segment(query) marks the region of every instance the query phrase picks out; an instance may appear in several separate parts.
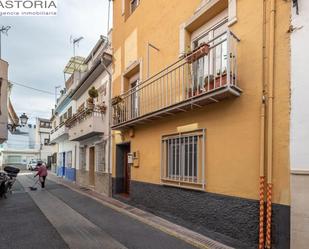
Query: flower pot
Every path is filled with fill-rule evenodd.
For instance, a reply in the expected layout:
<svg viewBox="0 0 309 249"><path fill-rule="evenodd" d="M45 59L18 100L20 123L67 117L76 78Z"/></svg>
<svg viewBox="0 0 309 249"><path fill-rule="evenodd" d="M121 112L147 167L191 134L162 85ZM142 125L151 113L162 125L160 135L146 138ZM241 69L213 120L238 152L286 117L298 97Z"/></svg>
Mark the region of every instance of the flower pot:
<svg viewBox="0 0 309 249"><path fill-rule="evenodd" d="M201 45L197 48L191 52L187 54L186 59L189 64L191 64L195 61L196 61L204 56L209 53L209 46L208 44L205 44Z"/></svg>
<svg viewBox="0 0 309 249"><path fill-rule="evenodd" d="M200 89L194 89L194 91L192 91L192 88L189 88L187 91L188 98L192 98L190 97L196 96L202 93L202 90Z"/></svg>
<svg viewBox="0 0 309 249"><path fill-rule="evenodd" d="M221 77L220 76L220 75L216 77L209 80L209 89L208 86L208 79L206 76L205 81L204 84L205 82L204 88L205 86L206 91L209 90L211 90L219 88L221 86L225 86L227 83L227 74L225 73L224 75L223 73ZM219 79L221 78L221 80Z"/></svg>
<svg viewBox="0 0 309 249"><path fill-rule="evenodd" d="M101 113L106 113L107 108L106 105L99 105L98 108Z"/></svg>
<svg viewBox="0 0 309 249"><path fill-rule="evenodd" d="M95 104L94 106L94 102L92 98L89 98L87 101L87 109L92 110L94 110Z"/></svg>
<svg viewBox="0 0 309 249"><path fill-rule="evenodd" d="M122 101L122 98L119 96L114 96L116 97L112 98L111 103L112 101L112 105L116 105Z"/></svg>

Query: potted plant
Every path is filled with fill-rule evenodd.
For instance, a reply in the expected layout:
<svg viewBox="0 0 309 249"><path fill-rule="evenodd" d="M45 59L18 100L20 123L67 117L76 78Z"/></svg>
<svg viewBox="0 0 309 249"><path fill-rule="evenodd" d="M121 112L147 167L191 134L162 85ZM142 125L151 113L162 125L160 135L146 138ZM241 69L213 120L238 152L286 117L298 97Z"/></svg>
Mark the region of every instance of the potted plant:
<svg viewBox="0 0 309 249"><path fill-rule="evenodd" d="M191 87L188 87L186 90L188 98L191 98L193 96L193 92Z"/></svg>
<svg viewBox="0 0 309 249"><path fill-rule="evenodd" d="M93 86L89 89L88 93L89 97L87 100L87 109L94 110L94 99L98 97L99 93L98 95L98 90Z"/></svg>
<svg viewBox="0 0 309 249"><path fill-rule="evenodd" d="M118 104L118 103L122 102L122 97L118 95L118 96L113 97L111 100L111 102L113 106Z"/></svg>
<svg viewBox="0 0 309 249"><path fill-rule="evenodd" d="M227 74L225 69L221 74L221 70L217 72L216 77L215 77L212 75L206 76L204 82L204 86L206 90L211 90L219 88L221 86L225 86L227 83ZM208 85L209 82L209 87ZM208 79L209 77L209 81Z"/></svg>
<svg viewBox="0 0 309 249"><path fill-rule="evenodd" d="M106 113L107 107L104 101L103 103L102 103L99 105L98 106L99 111L102 113Z"/></svg>
<svg viewBox="0 0 309 249"><path fill-rule="evenodd" d="M202 93L202 89L198 86L194 85L192 89L192 87L187 88L187 94L188 98L190 98L194 96L196 96Z"/></svg>
<svg viewBox="0 0 309 249"><path fill-rule="evenodd" d="M191 64L195 61L196 61L204 56L209 53L209 45L205 43L202 43L201 45L196 48L192 51L188 53L187 52L186 59L189 64Z"/></svg>
<svg viewBox="0 0 309 249"><path fill-rule="evenodd" d="M204 87L206 91L209 89L213 89L214 83L214 76L212 75L207 75L204 80Z"/></svg>

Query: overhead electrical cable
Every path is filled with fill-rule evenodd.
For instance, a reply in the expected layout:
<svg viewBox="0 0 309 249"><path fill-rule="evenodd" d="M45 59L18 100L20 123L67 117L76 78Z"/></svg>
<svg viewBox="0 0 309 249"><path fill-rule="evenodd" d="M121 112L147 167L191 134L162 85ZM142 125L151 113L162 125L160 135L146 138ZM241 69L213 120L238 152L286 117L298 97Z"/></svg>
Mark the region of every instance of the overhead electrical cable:
<svg viewBox="0 0 309 249"><path fill-rule="evenodd" d="M41 89L29 86L26 84L24 84L13 81L7 79L3 79L3 80L7 80L5 81L12 83L10 84L22 87L32 90L47 94L52 95L54 96L55 94L54 92L50 92L46 90Z"/></svg>

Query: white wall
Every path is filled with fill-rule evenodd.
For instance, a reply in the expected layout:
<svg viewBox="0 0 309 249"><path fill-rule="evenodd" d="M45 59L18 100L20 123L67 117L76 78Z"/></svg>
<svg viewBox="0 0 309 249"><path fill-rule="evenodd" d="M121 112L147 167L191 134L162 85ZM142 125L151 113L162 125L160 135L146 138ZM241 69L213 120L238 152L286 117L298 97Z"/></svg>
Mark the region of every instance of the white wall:
<svg viewBox="0 0 309 249"><path fill-rule="evenodd" d="M291 66L292 64L291 75L291 132L290 136L291 140L290 146L291 158L291 170L309 171L309 79L308 81L309 65L308 47L309 41L309 0L299 0L299 15L296 15L296 11L294 7L292 10L292 26L297 29L293 31L291 35Z"/></svg>
<svg viewBox="0 0 309 249"><path fill-rule="evenodd" d="M98 99L95 99L95 104L101 104L103 101L108 107L109 99L109 76L105 70L77 100L75 105L80 106L81 104L86 102L89 96L88 91L92 86L96 86L94 87L99 90L102 86L105 86L105 95L104 93L99 91L99 95ZM108 132L109 126L108 121L109 115L109 111L108 108L103 118L103 124L104 128L103 133L104 133L103 140L107 140L107 143L105 153L106 166L107 168L108 162L107 163L108 157ZM86 145L87 145L86 154L86 170L89 170L89 147L93 146L97 143L99 143L101 139L98 139L98 137L94 137L86 141L81 142L81 144ZM95 149L95 157L96 155L97 157L98 153ZM96 165L95 166L95 171L97 171L97 169ZM96 164L97 158L96 160L95 158L95 164ZM111 70L110 66L108 70Z"/></svg>
<svg viewBox="0 0 309 249"><path fill-rule="evenodd" d="M72 151L72 168L78 168L79 156L79 146L78 142L73 142L66 140L62 142L59 142L58 147L58 156L59 158L59 153L67 152Z"/></svg>

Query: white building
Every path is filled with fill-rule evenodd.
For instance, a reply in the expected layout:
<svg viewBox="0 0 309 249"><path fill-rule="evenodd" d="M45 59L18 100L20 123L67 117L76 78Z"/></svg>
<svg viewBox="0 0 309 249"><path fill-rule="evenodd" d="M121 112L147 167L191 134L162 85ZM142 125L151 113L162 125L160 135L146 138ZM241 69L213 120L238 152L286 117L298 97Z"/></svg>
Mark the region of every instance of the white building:
<svg viewBox="0 0 309 249"><path fill-rule="evenodd" d="M309 188L309 99L308 97L309 91L308 77L309 67L308 47L309 41L309 1L303 0L293 0L294 5L292 11L291 42L291 122L290 145L291 185L291 230L291 248L303 249L308 248L309 240L309 196L308 192Z"/></svg>
<svg viewBox="0 0 309 249"><path fill-rule="evenodd" d="M21 169L25 169L28 162L32 159L38 159L40 152L40 145L36 143L36 125L26 125L28 126L17 128L14 133L9 133L7 142L2 145L0 151L1 155L0 158L2 166L3 167L7 165L14 165L20 167Z"/></svg>
<svg viewBox="0 0 309 249"><path fill-rule="evenodd" d="M58 98L56 106L51 119L52 123L52 129L50 133L50 143L56 143L58 152L57 159L57 165L56 172L58 176L64 177L69 180L74 181L76 180L76 168L78 165L78 142L69 141L69 136L68 129L65 125L65 122L72 117L73 113L76 112L76 102L71 100L71 94L75 89L79 81L84 70L83 65L84 58L80 57L75 57L70 60L65 69L65 73L69 74L69 78L65 82L66 87L61 91L61 96Z"/></svg>
<svg viewBox="0 0 309 249"><path fill-rule="evenodd" d="M7 127L8 121L8 63L5 61L0 59L0 144L1 144L7 140L8 136L8 131Z"/></svg>
<svg viewBox="0 0 309 249"><path fill-rule="evenodd" d="M41 118L37 118L36 121L36 133L35 138L36 142L39 146L39 159L47 163L49 162L50 158L53 154L54 152L54 148L52 144L50 142L50 133L52 129L51 122L50 120Z"/></svg>
<svg viewBox="0 0 309 249"><path fill-rule="evenodd" d="M73 116L67 120L66 124L69 130L69 140L79 142L79 162L77 168L77 173L76 182L81 185L91 188L100 193L110 195L111 180L108 160L109 146L109 110L108 105L110 97L109 92L110 78L108 73L111 69L112 58L107 39L102 36L92 50L84 62L87 66L87 70L83 75L77 86L71 95L72 101L77 105L73 112ZM89 98L91 99L88 93L90 89L94 89L99 96L93 99L93 104L89 105Z"/></svg>

